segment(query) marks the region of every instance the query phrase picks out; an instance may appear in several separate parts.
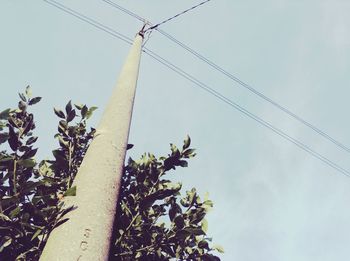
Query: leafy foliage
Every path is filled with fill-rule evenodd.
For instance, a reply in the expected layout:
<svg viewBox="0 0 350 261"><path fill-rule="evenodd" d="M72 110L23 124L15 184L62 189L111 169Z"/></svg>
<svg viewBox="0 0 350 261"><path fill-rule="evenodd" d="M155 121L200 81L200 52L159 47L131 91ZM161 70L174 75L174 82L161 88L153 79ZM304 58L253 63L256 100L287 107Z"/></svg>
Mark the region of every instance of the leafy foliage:
<svg viewBox="0 0 350 261"><path fill-rule="evenodd" d="M191 139L187 137L181 150L171 143L171 153L166 157L157 158L151 154L144 154L139 161L129 160L123 178L121 193L118 209L118 214L116 225L116 240L113 255L120 260L168 260L176 258L176 260L220 260L209 252L214 249L209 246L210 239L206 235L208 225L205 216L212 206L212 202L208 199L201 200L194 188L181 198L181 183L174 183L164 177L168 171L180 167L188 167L187 159L195 156L194 149L189 148Z"/></svg>
<svg viewBox="0 0 350 261"><path fill-rule="evenodd" d="M20 100L16 109L6 109L0 113L0 205L0 260L38 260L50 232L65 221L64 215L73 209L63 210L61 201L63 197L75 194L75 187L71 187L75 176L95 132L94 128L87 129L87 121L97 108L68 102L63 111L55 108L54 112L59 118L58 128L55 137L58 141L59 147L53 151L53 159L37 162L34 158L38 150L35 146L38 137L34 136L35 125L33 114L29 112L30 107L41 101L41 97L33 97L29 85L25 92L19 94ZM204 216L212 206L212 202L208 199L201 200L194 188L181 197L181 184L172 182L165 178L166 173L179 167L187 167L187 160L195 156L194 149L190 148L191 139L187 137L181 150L174 145L171 145L171 152L168 156L157 159L153 154L145 154L137 161L130 159L125 167L115 227L114 243L111 249L111 260L221 260L212 253L213 249L222 252L222 248L209 246L211 239L206 236L208 226Z"/></svg>
<svg viewBox="0 0 350 261"><path fill-rule="evenodd" d="M20 100L16 109L7 109L0 113L0 144L8 145L6 150L0 151L0 260L38 260L42 249L52 229L64 221L63 217L67 210L61 210L61 200L64 195L72 192L71 184L95 131L93 128L88 133L86 129L87 111L91 114L94 108L77 105L77 109L80 113L80 120L75 124L70 124L77 115L70 102L66 105L66 114L59 110L61 119L58 126L58 133L54 136L58 139L60 147L53 151L54 160L43 160L38 165L34 158L38 149L34 147L38 138L33 133L35 126L33 114L28 112L29 107L41 101L41 97L31 98L31 90L28 86L25 93L19 93Z"/></svg>
<svg viewBox="0 0 350 261"><path fill-rule="evenodd" d="M31 98L30 88L28 86L25 94L19 94L21 99L18 104L18 108L12 110L8 109L0 113L0 129L1 143L8 143L9 151L1 151L0 155L0 232L1 236L0 245L1 260L13 260L16 258L23 261L26 256L29 260L36 256L36 251L39 244L38 233L45 228L45 223L50 222L44 220L40 207L31 201L38 187L43 184L39 181L33 179L34 171L36 163L33 158L37 152L37 148L33 148L37 139L33 134L35 127L33 115L27 111L29 107L40 101L40 97ZM57 204L54 204L55 208Z"/></svg>

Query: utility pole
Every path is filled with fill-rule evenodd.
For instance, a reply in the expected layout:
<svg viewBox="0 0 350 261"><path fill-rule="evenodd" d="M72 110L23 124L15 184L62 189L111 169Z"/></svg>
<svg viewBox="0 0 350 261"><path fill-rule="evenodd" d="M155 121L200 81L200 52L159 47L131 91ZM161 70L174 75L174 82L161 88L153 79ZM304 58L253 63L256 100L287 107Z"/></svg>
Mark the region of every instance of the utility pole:
<svg viewBox="0 0 350 261"><path fill-rule="evenodd" d="M94 138L85 156L72 186L76 186L76 196L64 198L64 209L74 205L76 208L65 215L69 220L55 228L51 233L39 261L108 261L109 252L114 221L127 145L139 68L143 38L143 29L136 36L120 75L115 88L99 124Z"/></svg>

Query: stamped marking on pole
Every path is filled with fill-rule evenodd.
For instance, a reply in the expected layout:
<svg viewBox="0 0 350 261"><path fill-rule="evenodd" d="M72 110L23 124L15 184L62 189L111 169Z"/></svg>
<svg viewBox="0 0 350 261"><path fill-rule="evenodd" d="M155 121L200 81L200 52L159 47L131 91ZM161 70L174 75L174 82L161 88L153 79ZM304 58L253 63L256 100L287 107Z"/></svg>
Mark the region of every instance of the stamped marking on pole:
<svg viewBox="0 0 350 261"><path fill-rule="evenodd" d="M83 233L84 238L80 243L80 249L84 252L86 252L88 250L89 246L89 244L87 240L90 237L92 230L88 228L84 230L84 235ZM77 259L77 261L81 261L83 257L83 253L82 255L81 253Z"/></svg>
<svg viewBox="0 0 350 261"><path fill-rule="evenodd" d="M84 237L87 238L89 238L90 237L91 229L87 228L88 229L85 229Z"/></svg>
<svg viewBox="0 0 350 261"><path fill-rule="evenodd" d="M80 246L81 250L86 251L88 248L88 242L86 241L81 241L81 242Z"/></svg>

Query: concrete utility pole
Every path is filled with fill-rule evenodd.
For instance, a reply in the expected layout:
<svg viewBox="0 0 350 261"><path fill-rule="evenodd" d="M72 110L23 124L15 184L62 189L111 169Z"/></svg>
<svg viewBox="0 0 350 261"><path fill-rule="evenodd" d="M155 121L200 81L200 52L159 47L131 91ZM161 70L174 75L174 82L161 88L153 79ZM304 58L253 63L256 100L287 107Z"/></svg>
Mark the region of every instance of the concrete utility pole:
<svg viewBox="0 0 350 261"><path fill-rule="evenodd" d="M136 37L123 67L116 86L101 120L94 138L79 169L73 185L77 187L76 197L65 197L65 207L76 206L77 208L65 215L70 219L52 231L40 259L42 261L104 261L108 260L112 232L124 163L134 100L143 40L143 33L139 32Z"/></svg>

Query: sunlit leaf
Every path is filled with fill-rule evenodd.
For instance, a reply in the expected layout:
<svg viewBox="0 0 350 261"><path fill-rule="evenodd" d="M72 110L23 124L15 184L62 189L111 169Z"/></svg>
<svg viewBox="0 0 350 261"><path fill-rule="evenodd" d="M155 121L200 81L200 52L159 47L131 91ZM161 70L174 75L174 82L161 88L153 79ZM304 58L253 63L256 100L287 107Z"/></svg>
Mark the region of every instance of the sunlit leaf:
<svg viewBox="0 0 350 261"><path fill-rule="evenodd" d="M22 166L26 168L31 168L35 166L36 164L35 160L31 159L23 159L25 160L20 160L18 161L18 165Z"/></svg>
<svg viewBox="0 0 350 261"><path fill-rule="evenodd" d="M63 195L64 196L76 196L76 186L74 186L70 188L66 191L65 192Z"/></svg>
<svg viewBox="0 0 350 261"><path fill-rule="evenodd" d="M212 248L216 250L221 253L224 253L224 250L222 246L218 245L214 245Z"/></svg>
<svg viewBox="0 0 350 261"><path fill-rule="evenodd" d="M204 232L207 233L208 229L208 223L206 219L203 219L201 222L201 226Z"/></svg>
<svg viewBox="0 0 350 261"><path fill-rule="evenodd" d="M9 217L2 213L0 213L0 220L8 221L12 221L11 220Z"/></svg>
<svg viewBox="0 0 350 261"><path fill-rule="evenodd" d="M10 245L11 245L12 241L12 238L8 236L4 236L0 241L0 252L2 252L2 250Z"/></svg>
<svg viewBox="0 0 350 261"><path fill-rule="evenodd" d="M0 120L7 120L9 116L11 109L8 109L4 110L1 112L0 113Z"/></svg>
<svg viewBox="0 0 350 261"><path fill-rule="evenodd" d="M32 241L40 235L42 231L42 229L38 229L33 235L30 240Z"/></svg>
<svg viewBox="0 0 350 261"><path fill-rule="evenodd" d="M19 206L17 207L13 210L10 212L9 217L12 219L16 217L17 217L17 216L20 212L21 208Z"/></svg>
<svg viewBox="0 0 350 261"><path fill-rule="evenodd" d="M64 119L65 117L65 116L64 112L58 109L54 108L54 111L57 116Z"/></svg>
<svg viewBox="0 0 350 261"><path fill-rule="evenodd" d="M184 141L183 150L187 149L190 145L191 144L191 140L189 136L187 135L186 139Z"/></svg>
<svg viewBox="0 0 350 261"><path fill-rule="evenodd" d="M89 119L92 115L95 110L99 108L97 107L93 107L95 106L91 107L90 107L86 114L86 118Z"/></svg>
<svg viewBox="0 0 350 261"><path fill-rule="evenodd" d="M26 87L26 88L25 92L27 97L30 98L31 98L32 94L32 91L29 85Z"/></svg>

